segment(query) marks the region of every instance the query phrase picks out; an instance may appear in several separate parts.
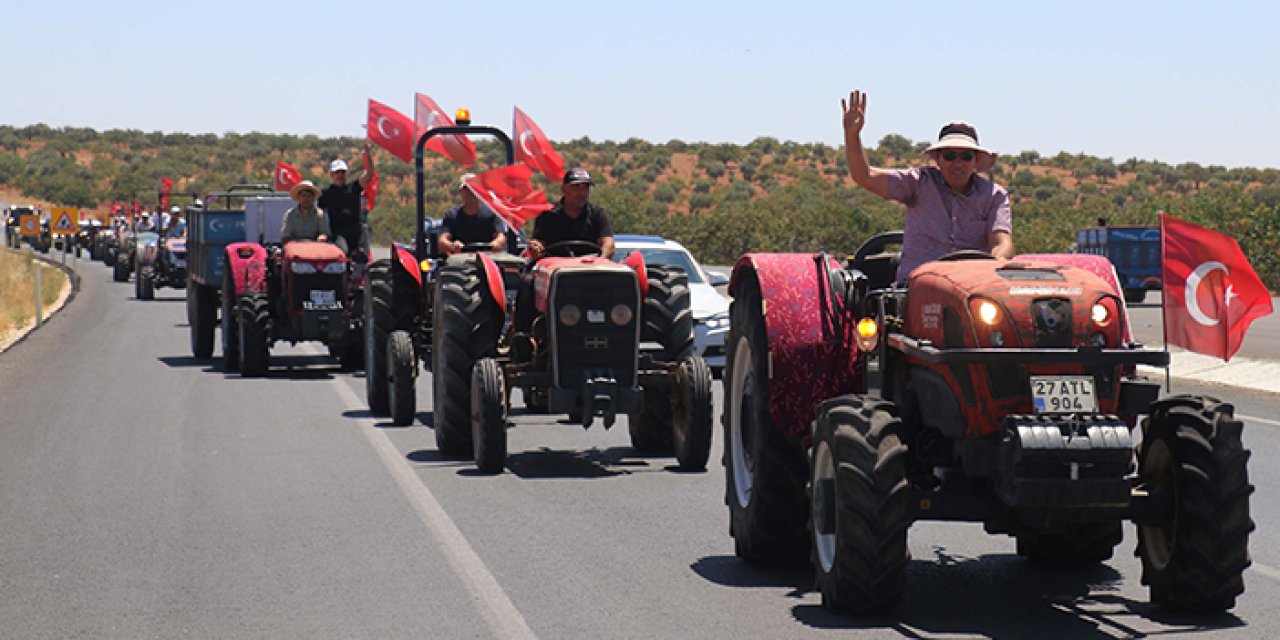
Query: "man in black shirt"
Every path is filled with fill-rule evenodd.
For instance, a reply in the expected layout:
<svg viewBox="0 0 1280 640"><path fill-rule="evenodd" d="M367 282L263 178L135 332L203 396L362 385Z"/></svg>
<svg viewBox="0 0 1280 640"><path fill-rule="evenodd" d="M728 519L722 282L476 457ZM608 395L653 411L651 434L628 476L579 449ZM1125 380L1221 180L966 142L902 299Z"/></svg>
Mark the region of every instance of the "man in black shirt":
<svg viewBox="0 0 1280 640"><path fill-rule="evenodd" d="M362 221L362 204L361 199L364 189L375 174L372 153L368 142L366 140L362 155L362 171L358 180L348 182L348 165L343 159L337 159L332 162L330 168L331 185L322 192L318 202L319 207L325 211L330 221L335 240L349 255L356 249L362 249L361 254L365 245Z"/></svg>
<svg viewBox="0 0 1280 640"><path fill-rule="evenodd" d="M562 197L554 208L544 213L536 219L532 238L529 243L529 250L535 260L540 259L548 246L565 241L585 241L599 245L602 257L611 258L614 252L614 234L609 216L602 208L589 202L590 188L593 183L588 172L581 168L575 168L565 173L561 188Z"/></svg>
<svg viewBox="0 0 1280 640"><path fill-rule="evenodd" d="M506 248L505 223L487 204L481 201L466 181L475 174L464 174L459 181L458 190L463 204L450 208L446 213L442 222L444 229L440 236L437 244L440 252L447 255L459 252L465 245L488 243L491 251L502 251Z"/></svg>

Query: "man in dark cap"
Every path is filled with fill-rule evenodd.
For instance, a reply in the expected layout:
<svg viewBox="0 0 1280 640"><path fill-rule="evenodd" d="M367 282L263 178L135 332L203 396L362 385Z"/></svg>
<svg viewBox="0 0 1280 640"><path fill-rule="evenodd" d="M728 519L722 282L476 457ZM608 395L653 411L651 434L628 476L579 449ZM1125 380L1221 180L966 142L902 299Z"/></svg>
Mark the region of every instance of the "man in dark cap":
<svg viewBox="0 0 1280 640"><path fill-rule="evenodd" d="M583 241L598 244L602 257L611 258L614 252L614 234L609 216L602 208L589 202L590 189L593 183L589 174L585 169L578 167L565 173L561 187L561 198L554 208L542 214L536 219L532 237L528 245L531 256L536 260L544 256L547 247L557 243L569 241Z"/></svg>

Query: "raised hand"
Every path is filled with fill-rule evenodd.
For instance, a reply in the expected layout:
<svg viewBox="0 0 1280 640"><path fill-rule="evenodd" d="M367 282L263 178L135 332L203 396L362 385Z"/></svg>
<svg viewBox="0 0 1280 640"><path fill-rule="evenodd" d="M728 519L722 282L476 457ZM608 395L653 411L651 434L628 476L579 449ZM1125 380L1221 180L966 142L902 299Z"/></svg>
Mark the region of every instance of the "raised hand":
<svg viewBox="0 0 1280 640"><path fill-rule="evenodd" d="M844 129L847 134L859 135L865 124L865 120L867 96L859 90L854 90L847 100L843 99L841 101L843 118L842 119Z"/></svg>

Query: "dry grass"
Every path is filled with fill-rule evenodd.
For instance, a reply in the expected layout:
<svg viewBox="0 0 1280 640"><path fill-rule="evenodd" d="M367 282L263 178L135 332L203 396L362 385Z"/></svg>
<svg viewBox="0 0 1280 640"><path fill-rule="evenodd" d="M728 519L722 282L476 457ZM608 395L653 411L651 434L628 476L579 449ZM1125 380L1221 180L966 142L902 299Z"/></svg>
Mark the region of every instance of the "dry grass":
<svg viewBox="0 0 1280 640"><path fill-rule="evenodd" d="M16 253L0 248L0 338L12 330L31 321L34 314L34 261L30 255ZM66 281L65 275L57 268L41 267L42 308L45 314L57 299Z"/></svg>

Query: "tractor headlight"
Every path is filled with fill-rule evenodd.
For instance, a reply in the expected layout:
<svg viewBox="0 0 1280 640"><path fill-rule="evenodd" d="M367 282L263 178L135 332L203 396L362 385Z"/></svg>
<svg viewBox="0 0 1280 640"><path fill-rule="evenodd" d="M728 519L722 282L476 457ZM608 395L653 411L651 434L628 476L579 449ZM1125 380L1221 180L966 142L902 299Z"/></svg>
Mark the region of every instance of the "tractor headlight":
<svg viewBox="0 0 1280 640"><path fill-rule="evenodd" d="M322 271L326 274L341 274L345 273L346 267L345 263L339 262L334 262L326 265Z"/></svg>
<svg viewBox="0 0 1280 640"><path fill-rule="evenodd" d="M994 302L983 300L978 304L978 317L986 325L991 326L996 325L1000 318L1000 308Z"/></svg>
<svg viewBox="0 0 1280 640"><path fill-rule="evenodd" d="M304 262L293 262L291 265L291 271L295 274L312 274L316 273L316 267L312 264Z"/></svg>
<svg viewBox="0 0 1280 640"><path fill-rule="evenodd" d="M1101 303L1095 303L1092 307L1091 312L1091 316L1094 323L1099 326L1105 326L1110 322L1111 316L1109 309Z"/></svg>
<svg viewBox="0 0 1280 640"><path fill-rule="evenodd" d="M569 304L561 308L559 312L559 319L562 324L566 326L575 326L581 319L581 310L577 305Z"/></svg>
<svg viewBox="0 0 1280 640"><path fill-rule="evenodd" d="M610 318L615 325L624 326L631 322L633 315L633 311L628 305L619 303L612 307L610 314Z"/></svg>

